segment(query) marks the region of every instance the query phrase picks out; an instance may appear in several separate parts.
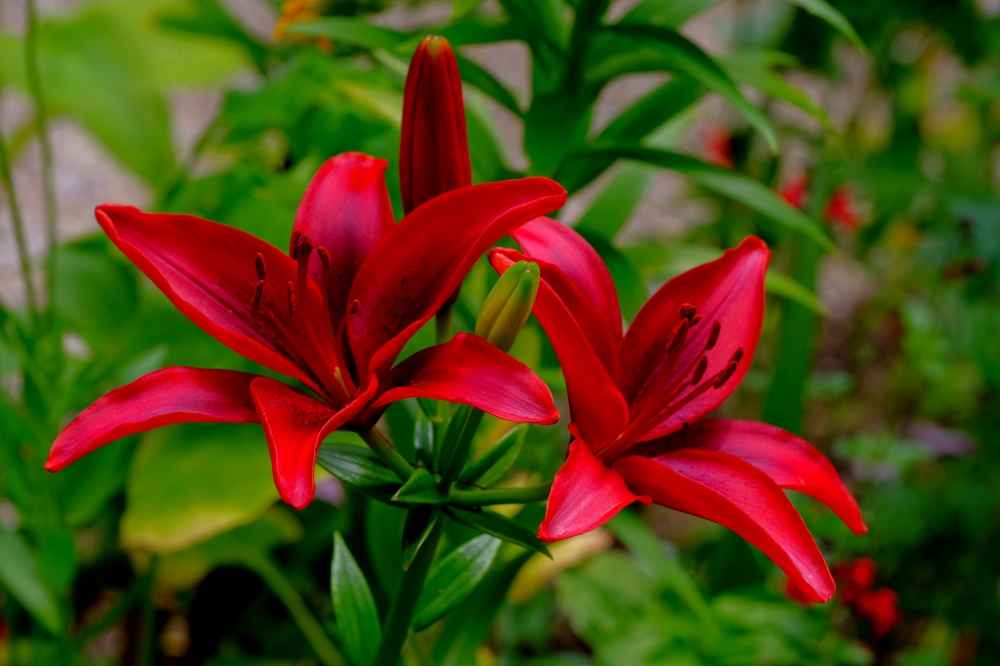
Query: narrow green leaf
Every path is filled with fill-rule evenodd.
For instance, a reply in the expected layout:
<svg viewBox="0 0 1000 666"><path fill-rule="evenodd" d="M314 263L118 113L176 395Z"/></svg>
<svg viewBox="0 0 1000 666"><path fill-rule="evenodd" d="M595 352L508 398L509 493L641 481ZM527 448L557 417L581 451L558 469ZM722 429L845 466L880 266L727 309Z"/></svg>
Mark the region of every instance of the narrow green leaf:
<svg viewBox="0 0 1000 666"><path fill-rule="evenodd" d="M519 117L524 115L512 93L491 74L474 62L457 53L456 58L462 80L474 86Z"/></svg>
<svg viewBox="0 0 1000 666"><path fill-rule="evenodd" d="M419 467L392 497L393 501L405 503L416 503L437 504L444 503L448 499L438 490L438 479L426 469Z"/></svg>
<svg viewBox="0 0 1000 666"><path fill-rule="evenodd" d="M523 445L528 428L525 423L517 426L504 435L498 442L467 465L460 476L462 480L481 487L488 488L501 479L517 459Z"/></svg>
<svg viewBox="0 0 1000 666"><path fill-rule="evenodd" d="M418 505L410 509L407 513L403 527L402 540L402 568L407 571L415 556L432 531L441 507L430 505Z"/></svg>
<svg viewBox="0 0 1000 666"><path fill-rule="evenodd" d="M298 34L328 38L333 41L344 43L368 49L377 49L392 50L409 40L411 35L375 25L362 19L339 17L327 17L316 21L291 24L285 31L291 34Z"/></svg>
<svg viewBox="0 0 1000 666"><path fill-rule="evenodd" d="M368 666L372 664L381 638L381 629L378 613L368 583L339 533L334 533L334 554L331 566L331 588L333 605L337 623L344 641L344 650L350 662L356 666Z"/></svg>
<svg viewBox="0 0 1000 666"><path fill-rule="evenodd" d="M351 445L340 444L322 445L317 453L317 463L346 484L378 498L388 500L400 487L399 478L369 449Z"/></svg>
<svg viewBox="0 0 1000 666"><path fill-rule="evenodd" d="M419 462L425 465L432 465L434 439L433 424L425 415L423 411L417 413L414 429L413 439L415 456Z"/></svg>
<svg viewBox="0 0 1000 666"><path fill-rule="evenodd" d="M532 550L551 556L545 544L539 540L532 530L496 512L486 509L478 510L468 510L445 506L444 511L456 521L501 539Z"/></svg>
<svg viewBox="0 0 1000 666"><path fill-rule="evenodd" d="M852 42L859 51L866 54L866 48L862 40L848 20L836 9L824 0L784 0L789 3L800 7L811 14L823 20L839 31Z"/></svg>
<svg viewBox="0 0 1000 666"><path fill-rule="evenodd" d="M56 600L50 591L43 583L35 557L19 534L0 529L0 584L37 620L40 625L54 635L60 634L63 625Z"/></svg>
<svg viewBox="0 0 1000 666"><path fill-rule="evenodd" d="M587 209L575 226L577 232L611 242L625 224L641 200L648 187L656 177L656 171L647 166L627 162L608 183Z"/></svg>
<svg viewBox="0 0 1000 666"><path fill-rule="evenodd" d="M630 322L647 300L647 289L641 275L629 258L607 240L599 237L592 237L585 230L582 234L598 252L607 267L615 285L618 294L623 317Z"/></svg>
<svg viewBox="0 0 1000 666"><path fill-rule="evenodd" d="M454 0L452 13L451 17L453 21L462 17L478 8L479 6L485 0Z"/></svg>
<svg viewBox="0 0 1000 666"><path fill-rule="evenodd" d="M789 205L775 193L761 184L735 171L714 166L692 157L673 152L631 144L603 146L599 144L579 154L585 159L602 155L634 160L673 170L685 175L702 187L741 203L784 226L805 235L825 250L836 250L835 246L820 226L799 210Z"/></svg>
<svg viewBox="0 0 1000 666"><path fill-rule="evenodd" d="M487 535L482 535L465 543L453 551L433 568L422 590L413 624L414 629L418 631L425 629L466 598L485 576L493 561L501 543L500 539Z"/></svg>
<svg viewBox="0 0 1000 666"><path fill-rule="evenodd" d="M814 293L788 275L769 269L765 279L765 287L768 292L785 298L801 305L820 315L824 316L828 313L826 307Z"/></svg>
<svg viewBox="0 0 1000 666"><path fill-rule="evenodd" d="M722 0L643 0L621 19L620 23L632 23L656 25L667 27L678 28L691 18L705 10L719 3Z"/></svg>

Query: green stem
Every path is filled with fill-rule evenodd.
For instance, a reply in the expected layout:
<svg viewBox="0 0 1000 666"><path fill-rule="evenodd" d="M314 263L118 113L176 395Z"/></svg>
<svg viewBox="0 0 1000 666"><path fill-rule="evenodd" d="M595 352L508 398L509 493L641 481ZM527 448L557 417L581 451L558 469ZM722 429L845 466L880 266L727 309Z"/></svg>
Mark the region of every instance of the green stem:
<svg viewBox="0 0 1000 666"><path fill-rule="evenodd" d="M372 666L396 666L403 645L409 633L410 624L428 572L436 551L446 520L444 514L439 514L434 527L412 561L409 568L404 571L400 585L392 602L385 624L381 641Z"/></svg>
<svg viewBox="0 0 1000 666"><path fill-rule="evenodd" d="M25 58L29 88L35 105L37 129L41 148L46 239L49 252L47 271L47 287L50 304L54 297L56 264L57 236L57 223L56 200L54 177L54 162L51 142L48 130L48 118L38 60L38 20L36 0L27 0L27 32L25 42Z"/></svg>
<svg viewBox="0 0 1000 666"><path fill-rule="evenodd" d="M401 480L406 481L414 471L412 467L395 448L389 439L376 426L360 433L361 437L369 446Z"/></svg>
<svg viewBox="0 0 1000 666"><path fill-rule="evenodd" d="M479 491L475 490L453 490L450 496L450 503L459 506L479 506L509 504L524 504L544 501L548 498L552 483L545 483L536 485L522 487L500 488Z"/></svg>
<svg viewBox="0 0 1000 666"><path fill-rule="evenodd" d="M285 577L278 567L267 558L254 553L245 559L246 564L258 574L285 606L321 661L326 666L345 666L345 661L326 633L293 586Z"/></svg>
<svg viewBox="0 0 1000 666"><path fill-rule="evenodd" d="M472 440L484 416L484 411L465 405L460 405L456 410L446 432L438 461L438 466L441 476L440 489L445 492L460 474L469 457Z"/></svg>
<svg viewBox="0 0 1000 666"><path fill-rule="evenodd" d="M155 655L155 630L156 610L153 600L153 588L152 583L154 579L157 562L153 560L148 576L148 585L143 587L143 600L140 631L136 661L139 666L153 666Z"/></svg>
<svg viewBox="0 0 1000 666"><path fill-rule="evenodd" d="M0 135L0 179L5 187L8 200L23 280L24 280L27 305L32 323L39 331L37 302L31 277L31 266L26 243L23 218L13 181L13 177L6 142L4 138Z"/></svg>

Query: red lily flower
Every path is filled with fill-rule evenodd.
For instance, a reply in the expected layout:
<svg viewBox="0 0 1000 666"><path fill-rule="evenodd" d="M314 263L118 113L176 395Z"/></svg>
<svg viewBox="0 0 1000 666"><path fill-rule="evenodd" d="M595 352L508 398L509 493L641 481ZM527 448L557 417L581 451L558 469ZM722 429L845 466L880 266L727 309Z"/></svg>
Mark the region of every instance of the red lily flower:
<svg viewBox="0 0 1000 666"><path fill-rule="evenodd" d="M757 344L764 312L764 278L770 252L761 240L751 237L716 261L697 267L669 281L642 307L624 338L619 304L611 278L596 252L574 231L554 221L540 218L512 233L529 259L540 264L542 280L533 311L551 339L566 378L574 437L567 460L556 476L538 537L550 542L593 530L633 501L654 502L717 522L733 530L771 557L813 601L829 600L836 586L808 529L781 489L795 489L826 502L856 533L866 531L859 508L826 458L804 441L787 432L762 423L728 420L697 421L720 405L746 374ZM523 256L512 249L494 249L490 260L499 271Z"/></svg>
<svg viewBox="0 0 1000 666"><path fill-rule="evenodd" d="M373 425L391 402L409 397L424 397L468 404L507 420L549 424L559 419L547 387L530 369L476 336L460 334L447 343L420 351L393 368L393 363L409 338L434 315L482 252L516 227L563 204L566 192L550 179L534 178L468 187L440 196L394 225L384 178L386 161L349 152L328 160L313 178L298 209L292 235L290 256L256 237L227 226L187 215L149 214L129 206L103 205L96 209L97 220L114 243L195 324L239 354L307 385L316 397L269 378L229 370L171 367L153 372L102 397L71 422L54 443L45 469L55 472L109 441L168 424L183 422L260 422L269 442L276 485L282 498L298 509L313 499L316 450L328 433L341 428L363 430Z"/></svg>
<svg viewBox="0 0 1000 666"><path fill-rule="evenodd" d="M471 184L471 166L468 148L461 80L455 56L447 40L439 36L427 36L420 43L411 61L405 83L400 148L400 181L404 208L407 213L439 194Z"/></svg>
<svg viewBox="0 0 1000 666"><path fill-rule="evenodd" d="M779 195L790 205L801 210L804 209L808 193L808 180L805 172L801 172L793 175L779 191Z"/></svg>
<svg viewBox="0 0 1000 666"><path fill-rule="evenodd" d="M856 230L860 221L860 216L855 207L853 189L848 186L840 186L833 193L827 203L825 211L825 216L831 223L839 225L848 230Z"/></svg>

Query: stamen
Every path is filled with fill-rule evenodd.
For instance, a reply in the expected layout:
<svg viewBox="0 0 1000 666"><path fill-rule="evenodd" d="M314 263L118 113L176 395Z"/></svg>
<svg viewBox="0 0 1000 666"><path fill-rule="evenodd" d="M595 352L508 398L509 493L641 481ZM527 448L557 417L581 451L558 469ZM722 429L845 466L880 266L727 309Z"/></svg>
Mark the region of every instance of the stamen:
<svg viewBox="0 0 1000 666"><path fill-rule="evenodd" d="M670 353L673 352L684 338L690 325L688 318L683 318L671 333L666 344L666 353Z"/></svg>
<svg viewBox="0 0 1000 666"><path fill-rule="evenodd" d="M251 302L251 309L254 313L258 311L261 303L265 282L264 280L260 280L256 283Z"/></svg>
<svg viewBox="0 0 1000 666"><path fill-rule="evenodd" d="M693 327L698 324L701 320L702 319L701 315L696 315L691 321L691 327Z"/></svg>
<svg viewBox="0 0 1000 666"><path fill-rule="evenodd" d="M738 360L730 360L714 382L713 387L717 389L721 388L734 374L738 366Z"/></svg>
<svg viewBox="0 0 1000 666"><path fill-rule="evenodd" d="M730 361L731 362L739 363L744 355L744 351L743 347L739 347L732 355Z"/></svg>
<svg viewBox="0 0 1000 666"><path fill-rule="evenodd" d="M696 313L696 307L690 304L686 303L681 305L680 310L680 315L681 319L692 320Z"/></svg>
<svg viewBox="0 0 1000 666"><path fill-rule="evenodd" d="M307 251L304 259L308 259L308 256L315 247L315 243L304 234L298 233L293 248L292 258L297 261L299 261L303 258L301 255L303 250Z"/></svg>
<svg viewBox="0 0 1000 666"><path fill-rule="evenodd" d="M349 314L353 315L357 313L360 307L360 303L358 299L354 299L351 303L349 309Z"/></svg>
<svg viewBox="0 0 1000 666"><path fill-rule="evenodd" d="M265 281L265 267L263 255L259 252L255 257L254 261L256 273L258 281Z"/></svg>
<svg viewBox="0 0 1000 666"><path fill-rule="evenodd" d="M693 376L690 382L690 386L696 386L702 379L707 369L708 363L707 356L702 354L699 358L696 365Z"/></svg>
<svg viewBox="0 0 1000 666"><path fill-rule="evenodd" d="M332 264L329 252L323 247L318 247L316 251L324 267L324 269L329 270Z"/></svg>
<svg viewBox="0 0 1000 666"><path fill-rule="evenodd" d="M288 310L290 315L294 314L296 302L293 284L290 280L287 284L286 291L288 306Z"/></svg>
<svg viewBox="0 0 1000 666"><path fill-rule="evenodd" d="M717 319L712 325L708 340L705 349L707 351L713 349L717 342L721 331L721 324Z"/></svg>

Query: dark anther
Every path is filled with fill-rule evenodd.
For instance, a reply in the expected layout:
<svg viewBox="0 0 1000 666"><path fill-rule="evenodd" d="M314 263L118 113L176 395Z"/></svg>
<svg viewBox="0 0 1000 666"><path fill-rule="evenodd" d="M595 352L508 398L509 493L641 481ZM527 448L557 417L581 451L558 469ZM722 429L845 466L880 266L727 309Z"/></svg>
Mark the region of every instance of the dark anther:
<svg viewBox="0 0 1000 666"><path fill-rule="evenodd" d="M705 349L709 350L713 349L716 344L718 340L721 329L721 323L718 321L713 322L713 323Z"/></svg>
<svg viewBox="0 0 1000 666"><path fill-rule="evenodd" d="M317 253L320 258L323 265L325 269L329 270L332 264L330 256L328 251L323 247L317 248Z"/></svg>
<svg viewBox="0 0 1000 666"><path fill-rule="evenodd" d="M740 346L733 354L729 362L739 363L744 355L744 349Z"/></svg>
<svg viewBox="0 0 1000 666"><path fill-rule="evenodd" d="M691 327L692 327L699 323L702 319L701 315L697 315L692 319L691 320Z"/></svg>
<svg viewBox="0 0 1000 666"><path fill-rule="evenodd" d="M306 249L307 255L315 248L315 243L305 235L300 233L297 237L294 247L292 257L293 259L298 260L302 251Z"/></svg>
<svg viewBox="0 0 1000 666"><path fill-rule="evenodd" d="M671 333L666 345L666 352L669 353L673 352L683 339L689 327L689 320L685 318L679 323Z"/></svg>
<svg viewBox="0 0 1000 666"><path fill-rule="evenodd" d="M681 305L680 310L680 315L681 319L685 319L689 320L693 319L696 313L696 309L693 305L685 303Z"/></svg>
<svg viewBox="0 0 1000 666"><path fill-rule="evenodd" d="M287 282L286 293L287 297L289 314L294 314L296 302L295 295L292 282Z"/></svg>
<svg viewBox="0 0 1000 666"><path fill-rule="evenodd" d="M265 268L264 259L262 254L258 253L255 257L254 262L258 281L261 281L265 280Z"/></svg>
<svg viewBox="0 0 1000 666"><path fill-rule="evenodd" d="M698 359L690 385L695 386L701 381L704 376L707 369L708 363L707 357L703 354Z"/></svg>
<svg viewBox="0 0 1000 666"><path fill-rule="evenodd" d="M251 309L253 312L257 312L260 306L263 294L265 284L264 280L259 280L256 284L251 303Z"/></svg>
<svg viewBox="0 0 1000 666"><path fill-rule="evenodd" d="M349 314L353 315L357 313L359 309L360 305L359 300L355 299L351 302L349 309Z"/></svg>
<svg viewBox="0 0 1000 666"><path fill-rule="evenodd" d="M715 381L713 385L716 389L720 388L730 379L737 369L738 363L735 361L730 361Z"/></svg>

